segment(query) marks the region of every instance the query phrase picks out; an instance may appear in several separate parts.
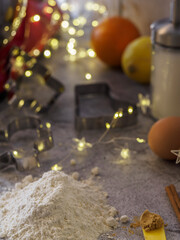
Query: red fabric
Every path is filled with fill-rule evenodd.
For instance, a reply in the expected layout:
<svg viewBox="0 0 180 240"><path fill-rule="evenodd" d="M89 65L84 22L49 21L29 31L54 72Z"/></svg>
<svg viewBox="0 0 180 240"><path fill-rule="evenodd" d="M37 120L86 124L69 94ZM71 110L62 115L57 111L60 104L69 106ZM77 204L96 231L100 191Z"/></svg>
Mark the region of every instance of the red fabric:
<svg viewBox="0 0 180 240"><path fill-rule="evenodd" d="M49 14L43 9L48 6L48 0L41 1L33 0L28 0L28 3L26 11L26 15L21 24L16 34L12 40L5 46L0 49L0 92L2 92L4 85L8 78L7 69L7 64L10 51L12 47L17 46L24 50L28 53L35 49L42 51L47 42L56 32L59 28L62 17L57 21L53 22L51 18L52 14ZM39 22L32 22L31 17L37 14L41 17ZM58 11L61 15L61 12L57 5L52 7L54 11Z"/></svg>
<svg viewBox="0 0 180 240"><path fill-rule="evenodd" d="M60 26L61 19L54 24L52 20L51 19L52 14L48 14L43 10L48 6L47 0L45 1L39 2L35 0L29 0L27 9L26 14L26 20L25 18L26 24L24 38L23 44L22 45L23 49L27 52L29 52L33 49L38 49L42 51L47 42L52 36L58 30ZM40 16L41 17L40 21L36 22L32 22L31 20L32 16L36 15L36 14ZM52 7L54 11L58 11L61 15L61 13L59 9L56 4L56 7Z"/></svg>

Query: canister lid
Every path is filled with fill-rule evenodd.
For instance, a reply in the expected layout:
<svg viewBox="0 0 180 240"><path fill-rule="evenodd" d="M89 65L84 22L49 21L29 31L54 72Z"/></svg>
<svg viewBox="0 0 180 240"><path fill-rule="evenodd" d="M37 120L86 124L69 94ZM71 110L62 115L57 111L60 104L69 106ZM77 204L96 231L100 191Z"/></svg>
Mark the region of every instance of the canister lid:
<svg viewBox="0 0 180 240"><path fill-rule="evenodd" d="M164 46L169 47L180 47L180 0L173 0L171 4L170 18L168 19L158 20L160 21L155 22L151 25L152 39L153 43L157 43Z"/></svg>

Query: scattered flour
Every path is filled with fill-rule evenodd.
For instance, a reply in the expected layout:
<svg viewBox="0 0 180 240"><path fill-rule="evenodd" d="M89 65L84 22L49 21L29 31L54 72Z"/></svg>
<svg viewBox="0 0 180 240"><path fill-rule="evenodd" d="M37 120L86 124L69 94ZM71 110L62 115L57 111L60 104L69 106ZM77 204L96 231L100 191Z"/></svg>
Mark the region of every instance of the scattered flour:
<svg viewBox="0 0 180 240"><path fill-rule="evenodd" d="M112 207L111 207L109 211L110 216L115 217L117 215L117 211L116 208Z"/></svg>
<svg viewBox="0 0 180 240"><path fill-rule="evenodd" d="M75 180L79 180L80 175L79 174L78 172L73 172L72 174L72 178Z"/></svg>
<svg viewBox="0 0 180 240"><path fill-rule="evenodd" d="M95 167L91 169L91 173L93 176L97 176L99 173L99 168L97 167Z"/></svg>
<svg viewBox="0 0 180 240"><path fill-rule="evenodd" d="M122 223L126 223L130 220L129 219L127 215L122 215L120 218L120 222Z"/></svg>
<svg viewBox="0 0 180 240"><path fill-rule="evenodd" d="M71 159L70 162L71 165L74 166L76 165L76 160L75 159Z"/></svg>
<svg viewBox="0 0 180 240"><path fill-rule="evenodd" d="M0 237L4 237L13 240L78 240L96 240L100 234L109 231L113 227L117 227L117 222L113 217L117 211L106 203L106 198L101 190L90 181L76 181L71 177L62 172L50 171L43 174L42 178L36 181L33 180L32 176L28 176L11 191L4 194L0 199Z"/></svg>

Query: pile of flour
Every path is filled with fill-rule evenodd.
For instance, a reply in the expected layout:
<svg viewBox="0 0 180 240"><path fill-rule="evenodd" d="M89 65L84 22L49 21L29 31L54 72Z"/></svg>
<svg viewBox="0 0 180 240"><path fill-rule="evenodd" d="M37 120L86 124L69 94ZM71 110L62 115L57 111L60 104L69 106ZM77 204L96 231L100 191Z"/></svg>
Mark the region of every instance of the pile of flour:
<svg viewBox="0 0 180 240"><path fill-rule="evenodd" d="M39 180L34 181L31 176L27 177L10 192L5 193L0 199L0 237L4 237L13 240L63 240L96 240L99 235L110 230L110 227L116 227L117 223L115 219L116 209L106 204L106 194L97 187L87 182L77 181L62 172L50 171L45 173Z"/></svg>

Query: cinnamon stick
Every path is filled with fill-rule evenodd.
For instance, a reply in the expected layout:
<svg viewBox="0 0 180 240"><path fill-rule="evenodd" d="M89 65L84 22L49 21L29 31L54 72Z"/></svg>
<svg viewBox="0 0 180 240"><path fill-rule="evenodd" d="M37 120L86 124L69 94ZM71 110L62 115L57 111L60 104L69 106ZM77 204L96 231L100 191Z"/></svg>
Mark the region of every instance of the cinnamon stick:
<svg viewBox="0 0 180 240"><path fill-rule="evenodd" d="M176 189L174 192L174 188L176 187L172 187L172 185L168 186L166 186L165 189L168 196L171 204L176 215L180 223L180 208L178 206L179 203L180 201L178 194L177 195L174 193L176 192L177 194ZM175 194L176 196L175 198ZM178 201L178 204L177 203Z"/></svg>
<svg viewBox="0 0 180 240"><path fill-rule="evenodd" d="M171 183L170 187L174 197L176 203L179 209L180 212L180 199L176 190L175 186L172 184Z"/></svg>

